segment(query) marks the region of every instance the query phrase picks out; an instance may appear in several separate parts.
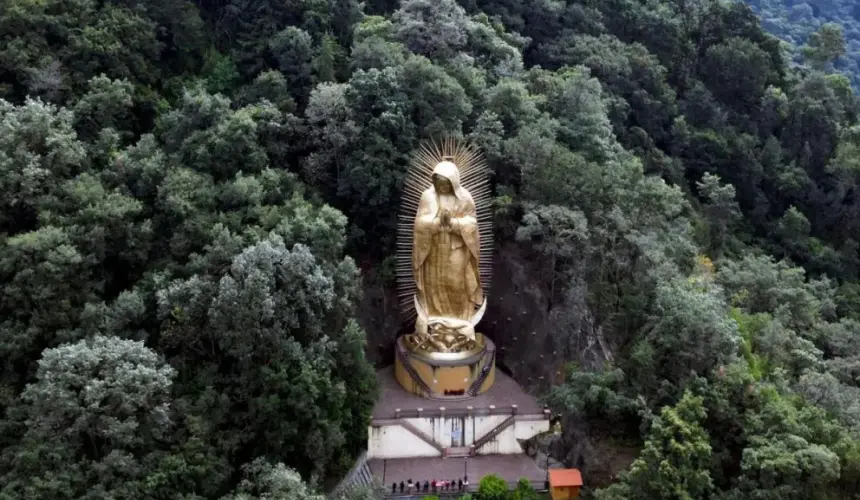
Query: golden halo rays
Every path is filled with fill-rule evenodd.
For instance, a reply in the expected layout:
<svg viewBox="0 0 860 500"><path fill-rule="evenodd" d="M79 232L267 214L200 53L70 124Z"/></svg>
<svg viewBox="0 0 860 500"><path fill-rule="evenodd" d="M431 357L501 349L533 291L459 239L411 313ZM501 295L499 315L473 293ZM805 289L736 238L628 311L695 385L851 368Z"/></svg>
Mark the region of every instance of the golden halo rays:
<svg viewBox="0 0 860 500"><path fill-rule="evenodd" d="M428 141L422 144L413 155L402 192L397 235L397 274L398 294L403 321L408 322L414 320L416 313L414 307L413 296L416 290L412 267L413 228L414 220L422 193L432 184L431 178L433 170L438 163L445 160L451 161L458 167L462 186L469 191L475 202L480 236L480 253L479 270L485 296L489 288L492 268L492 208L488 166L479 149L474 145L456 137L445 137L440 142Z"/></svg>

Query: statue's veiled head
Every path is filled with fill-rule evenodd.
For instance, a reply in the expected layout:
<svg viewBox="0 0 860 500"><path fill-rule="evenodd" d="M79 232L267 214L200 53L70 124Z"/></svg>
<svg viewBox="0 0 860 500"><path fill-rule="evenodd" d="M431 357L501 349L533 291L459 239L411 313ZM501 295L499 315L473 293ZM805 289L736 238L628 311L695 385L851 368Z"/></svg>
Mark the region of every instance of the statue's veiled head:
<svg viewBox="0 0 860 500"><path fill-rule="evenodd" d="M433 184L435 189L438 194L453 194L460 198L462 193L460 191L463 189L460 184L459 168L452 161L442 161L436 165L433 171L432 178Z"/></svg>
<svg viewBox="0 0 860 500"><path fill-rule="evenodd" d="M434 175L432 179L434 187L437 193L443 195L447 195L454 194L454 190L452 185L450 181L446 178L440 175Z"/></svg>

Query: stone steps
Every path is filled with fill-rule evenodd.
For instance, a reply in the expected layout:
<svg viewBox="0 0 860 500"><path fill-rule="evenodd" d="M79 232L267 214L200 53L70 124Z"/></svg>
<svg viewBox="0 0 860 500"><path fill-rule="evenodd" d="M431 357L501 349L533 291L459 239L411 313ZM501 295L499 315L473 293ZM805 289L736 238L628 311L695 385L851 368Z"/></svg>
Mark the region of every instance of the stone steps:
<svg viewBox="0 0 860 500"><path fill-rule="evenodd" d="M459 458L468 457L472 455L472 447L448 447L450 448L445 448L443 456L447 458Z"/></svg>
<svg viewBox="0 0 860 500"><path fill-rule="evenodd" d="M371 470L366 457L366 452L362 452L352 469L336 487L332 493L332 498L336 498L346 493L350 490L357 487L364 487L371 486L374 482L374 476Z"/></svg>
<svg viewBox="0 0 860 500"><path fill-rule="evenodd" d="M444 455L445 451L440 444L436 442L433 438L422 431L414 425L407 421L408 420L403 419L398 421L397 424L408 431L412 434L420 439L426 443L432 446Z"/></svg>
<svg viewBox="0 0 860 500"><path fill-rule="evenodd" d="M401 357L401 361L403 365L410 377L427 396L433 395L433 390L429 387L415 370L411 363L410 357L408 351L403 347L399 341L396 344L397 354Z"/></svg>
<svg viewBox="0 0 860 500"><path fill-rule="evenodd" d="M482 361L481 371L479 375L471 385L467 392L470 397L478 396L477 395L481 387L487 378L491 369L492 369L495 356L495 350L494 345L488 346Z"/></svg>
<svg viewBox="0 0 860 500"><path fill-rule="evenodd" d="M501 423L486 434L474 442L473 446L476 451L484 445L495 438L503 431L509 427L514 424L516 417L514 414L506 419Z"/></svg>

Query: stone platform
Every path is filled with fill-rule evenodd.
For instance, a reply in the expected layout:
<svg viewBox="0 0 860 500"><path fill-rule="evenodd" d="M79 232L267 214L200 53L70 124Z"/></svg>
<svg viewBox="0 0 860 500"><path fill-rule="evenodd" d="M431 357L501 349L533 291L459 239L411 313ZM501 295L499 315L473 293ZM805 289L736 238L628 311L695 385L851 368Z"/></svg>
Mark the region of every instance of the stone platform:
<svg viewBox="0 0 860 500"><path fill-rule="evenodd" d="M528 394L510 377L496 369L495 382L486 392L470 398L429 399L407 392L395 378L393 366L377 371L377 379L380 390L380 396L372 412L372 419L416 418L420 407L424 417L439 416L439 407L444 407L447 415L466 414L471 406L473 412L478 415L499 414L511 414L514 404L519 415L544 415L544 410L535 397Z"/></svg>

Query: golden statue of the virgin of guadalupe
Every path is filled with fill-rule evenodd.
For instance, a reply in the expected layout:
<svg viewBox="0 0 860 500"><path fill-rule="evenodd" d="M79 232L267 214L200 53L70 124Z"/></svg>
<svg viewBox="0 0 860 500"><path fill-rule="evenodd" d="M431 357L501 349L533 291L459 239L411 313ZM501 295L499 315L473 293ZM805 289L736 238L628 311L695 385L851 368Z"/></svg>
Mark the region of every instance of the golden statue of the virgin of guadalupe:
<svg viewBox="0 0 860 500"><path fill-rule="evenodd" d="M432 185L423 192L415 218L412 264L417 291L416 296L417 302L429 316L469 320L483 303L483 293L479 272L480 244L475 203L470 193L461 186L458 167L452 161L442 161L435 166L432 175Z"/></svg>
<svg viewBox="0 0 860 500"><path fill-rule="evenodd" d="M448 140L439 148L426 148L420 153L407 186L418 199L417 206L405 206L403 215L412 214L410 276L402 276L406 281L411 277L410 297L406 297L416 313L415 333L406 339L417 350L434 353L454 353L470 351L480 347L474 328L486 309L482 272L488 263L481 258L483 242L478 205L470 191L463 186L458 160L481 195L480 201L488 201L484 165L475 149L455 140ZM404 219L400 232L408 230Z"/></svg>

